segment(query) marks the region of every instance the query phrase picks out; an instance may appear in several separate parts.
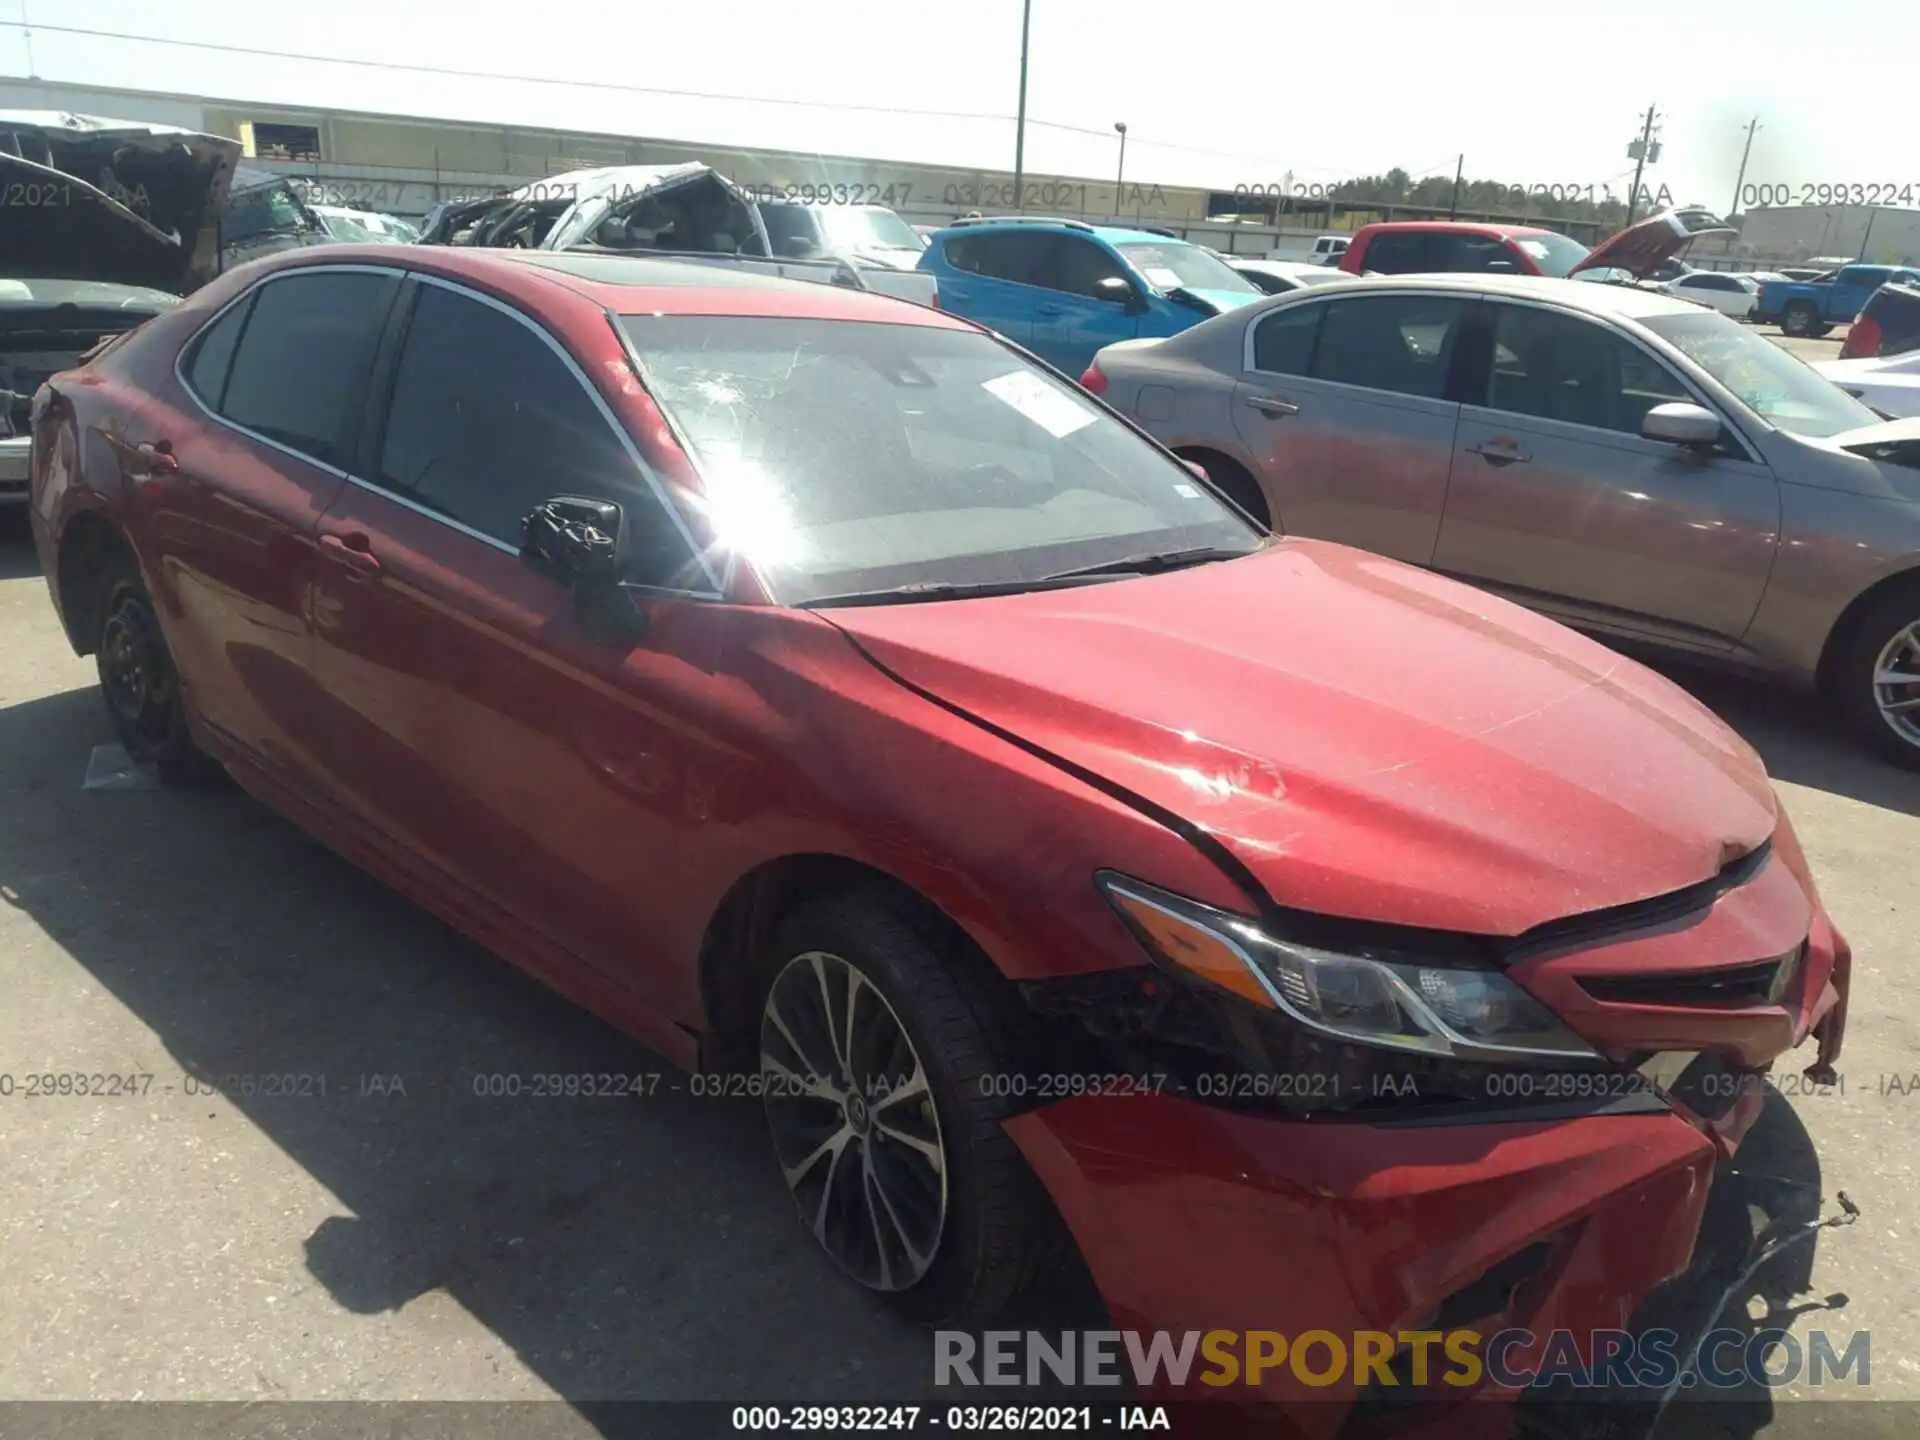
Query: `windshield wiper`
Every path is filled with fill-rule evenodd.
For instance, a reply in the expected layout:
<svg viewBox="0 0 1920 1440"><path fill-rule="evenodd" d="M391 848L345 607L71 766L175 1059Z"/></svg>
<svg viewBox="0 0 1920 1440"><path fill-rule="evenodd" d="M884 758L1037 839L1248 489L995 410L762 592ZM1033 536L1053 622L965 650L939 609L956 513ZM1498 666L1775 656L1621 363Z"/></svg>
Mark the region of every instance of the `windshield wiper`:
<svg viewBox="0 0 1920 1440"><path fill-rule="evenodd" d="M1055 573L1042 578L1047 581L1059 581L1087 577L1157 573L1200 564L1240 558L1255 551L1228 549L1211 545L1180 550L1130 557Z"/></svg>
<svg viewBox="0 0 1920 1440"><path fill-rule="evenodd" d="M917 582L894 587L826 595L795 602L795 608L889 604L976 598L1056 588L1067 588L1119 577L1097 572L1075 572L1024 580L965 582Z"/></svg>
<svg viewBox="0 0 1920 1440"><path fill-rule="evenodd" d="M902 603L984 597L1075 586L1170 570L1214 561L1239 558L1255 551L1193 546L1188 549L1126 558L1049 574L1031 579L971 582L916 582L894 587L821 596L797 602L795 608Z"/></svg>

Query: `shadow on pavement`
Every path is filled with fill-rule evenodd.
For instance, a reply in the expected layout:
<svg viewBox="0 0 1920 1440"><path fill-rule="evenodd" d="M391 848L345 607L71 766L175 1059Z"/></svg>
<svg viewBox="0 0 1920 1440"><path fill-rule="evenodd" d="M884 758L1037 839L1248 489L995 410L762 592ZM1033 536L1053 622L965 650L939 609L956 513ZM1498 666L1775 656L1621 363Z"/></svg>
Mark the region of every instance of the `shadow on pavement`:
<svg viewBox="0 0 1920 1440"><path fill-rule="evenodd" d="M808 1238L773 1162L757 1100L702 1098L658 1058L457 935L230 786L200 792L82 793L89 748L109 737L96 692L82 688L0 710L0 902L18 907L158 1037L181 1071L154 1082L220 1084L235 1106L352 1213L324 1221L305 1243L308 1268L340 1305L361 1315L394 1310L429 1292L445 1292L511 1347L548 1387L572 1401L909 1398L931 1388L932 1338L844 1280ZM543 1074L646 1076L622 1098L526 1098ZM297 1093L266 1095L225 1078L298 1076ZM522 1098L476 1093L513 1085Z"/></svg>
<svg viewBox="0 0 1920 1440"><path fill-rule="evenodd" d="M1756 748L1774 779L1828 792L1881 808L1920 817L1920 772L1907 771L1881 758L1856 741L1817 697L1758 680L1662 661L1654 667L1709 707Z"/></svg>
<svg viewBox="0 0 1920 1440"><path fill-rule="evenodd" d="M41 571L37 554L32 543L26 508L17 506L0 507L0 581L19 579L39 575Z"/></svg>

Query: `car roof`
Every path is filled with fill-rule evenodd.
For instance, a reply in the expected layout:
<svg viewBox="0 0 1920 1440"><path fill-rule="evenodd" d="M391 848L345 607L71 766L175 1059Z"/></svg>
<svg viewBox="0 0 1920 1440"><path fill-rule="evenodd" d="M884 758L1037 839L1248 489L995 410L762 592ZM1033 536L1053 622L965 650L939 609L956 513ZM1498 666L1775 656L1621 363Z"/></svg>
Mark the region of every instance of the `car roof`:
<svg viewBox="0 0 1920 1440"><path fill-rule="evenodd" d="M1246 317L1285 302L1324 301L1344 295L1448 291L1505 298L1541 300L1593 313L1637 320L1663 315L1704 313L1698 304L1668 296L1660 291L1552 277L1477 273L1437 272L1394 276L1348 277L1343 281L1273 297L1230 313Z"/></svg>
<svg viewBox="0 0 1920 1440"><path fill-rule="evenodd" d="M1558 233L1539 226L1472 221L1442 220L1374 222L1361 228L1364 233L1442 232L1485 235L1505 238Z"/></svg>
<svg viewBox="0 0 1920 1440"><path fill-rule="evenodd" d="M317 264L362 263L422 271L526 297L532 287L552 286L582 297L612 314L754 316L863 321L959 330L980 328L954 315L889 296L818 282L793 280L689 260L607 253L430 245L342 244L291 250L255 263L275 269Z"/></svg>
<svg viewBox="0 0 1920 1440"><path fill-rule="evenodd" d="M1176 236L1132 227L1103 225L1063 218L1031 217L992 217L944 227L935 233L942 236L1023 229L1038 229L1063 233L1088 234L1111 243L1165 243L1169 241L1185 245L1195 243Z"/></svg>

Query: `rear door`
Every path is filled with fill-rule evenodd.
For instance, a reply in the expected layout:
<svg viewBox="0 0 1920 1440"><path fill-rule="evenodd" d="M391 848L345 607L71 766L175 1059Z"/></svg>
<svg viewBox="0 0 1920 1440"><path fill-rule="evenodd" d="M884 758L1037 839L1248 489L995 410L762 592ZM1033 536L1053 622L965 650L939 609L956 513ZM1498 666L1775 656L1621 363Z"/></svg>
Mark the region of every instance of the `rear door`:
<svg viewBox="0 0 1920 1440"><path fill-rule="evenodd" d="M1893 275L1892 267L1855 265L1841 268L1826 297L1826 317L1838 323L1853 320L1870 296Z"/></svg>
<svg viewBox="0 0 1920 1440"><path fill-rule="evenodd" d="M1077 379L1100 347L1139 335L1139 317L1125 303L1137 290L1114 253L1090 240L1067 234L1037 233L1034 277L1046 291L1035 306L1028 349L1065 373ZM1119 280L1125 288L1103 288L1101 282Z"/></svg>
<svg viewBox="0 0 1920 1440"><path fill-rule="evenodd" d="M154 404L142 416L150 445L171 452L176 467L145 492L146 523L157 566L172 602L168 639L198 711L230 742L292 783L311 780L317 734L308 607L310 585L317 572L315 522L344 486L346 453L359 420L378 337L399 286L398 274L371 267L326 267L281 273L246 292L187 345L180 367L192 416Z"/></svg>
<svg viewBox="0 0 1920 1440"><path fill-rule="evenodd" d="M1730 432L1725 452L1706 455L1639 435L1646 411L1660 403L1685 402L1715 408L1653 352L1607 324L1546 307L1499 300L1476 316L1475 330L1492 341L1470 347L1479 357L1466 388L1435 567L1577 623L1709 651L1729 649L1744 635L1770 574L1781 525L1778 487L1769 469Z"/></svg>
<svg viewBox="0 0 1920 1440"><path fill-rule="evenodd" d="M1231 405L1235 428L1263 473L1263 486L1273 502L1275 530L1347 543L1418 564L1431 562L1445 503L1449 467L1460 406L1449 397L1449 377L1470 298L1395 291L1388 294L1306 302L1274 309L1250 326L1242 376Z"/></svg>
<svg viewBox="0 0 1920 1440"><path fill-rule="evenodd" d="M945 260L960 275L940 278L941 307L992 330L1024 347L1031 343L1037 308L1047 299L1047 293L1032 283L1042 259L1039 233L1020 229L950 234L943 243Z"/></svg>
<svg viewBox="0 0 1920 1440"><path fill-rule="evenodd" d="M678 692L709 678L712 606L678 598L714 590L630 440L565 349L532 318L497 301L434 279L411 288L404 336L389 335L376 388L387 396L355 480L344 487L318 527L330 561L317 584L315 646L335 783L359 817L474 907L502 910L589 963L647 991L671 982L644 966L643 943L673 908L675 868L693 855L684 833L700 783L719 766L703 730L679 711ZM637 538L634 577L660 586L646 643L586 633L567 587L518 559L521 520L539 504L560 494L619 502Z"/></svg>

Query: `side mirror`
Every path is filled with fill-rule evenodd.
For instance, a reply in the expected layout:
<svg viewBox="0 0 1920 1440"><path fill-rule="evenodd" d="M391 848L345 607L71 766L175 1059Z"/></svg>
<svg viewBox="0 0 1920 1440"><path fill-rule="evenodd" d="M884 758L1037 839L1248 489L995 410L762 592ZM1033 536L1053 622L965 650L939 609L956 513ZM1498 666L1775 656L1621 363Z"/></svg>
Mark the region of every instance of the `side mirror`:
<svg viewBox="0 0 1920 1440"><path fill-rule="evenodd" d="M646 632L646 618L620 583L629 560L629 539L625 513L615 502L574 496L558 496L545 501L523 519L520 555L524 564L571 586L584 631L592 640L636 640Z"/></svg>
<svg viewBox="0 0 1920 1440"><path fill-rule="evenodd" d="M563 495L545 501L522 520L521 558L528 564L559 579L574 582L610 581L617 578L623 560L624 516L620 506L612 502Z"/></svg>
<svg viewBox="0 0 1920 1440"><path fill-rule="evenodd" d="M1671 402L1652 407L1643 418L1641 434L1644 438L1690 447L1712 447L1721 439L1722 425L1718 417L1703 407L1687 402Z"/></svg>
<svg viewBox="0 0 1920 1440"><path fill-rule="evenodd" d="M1128 279L1122 276L1107 276L1097 282L1099 298L1122 306L1126 313L1135 314L1143 312L1146 308L1145 302Z"/></svg>

